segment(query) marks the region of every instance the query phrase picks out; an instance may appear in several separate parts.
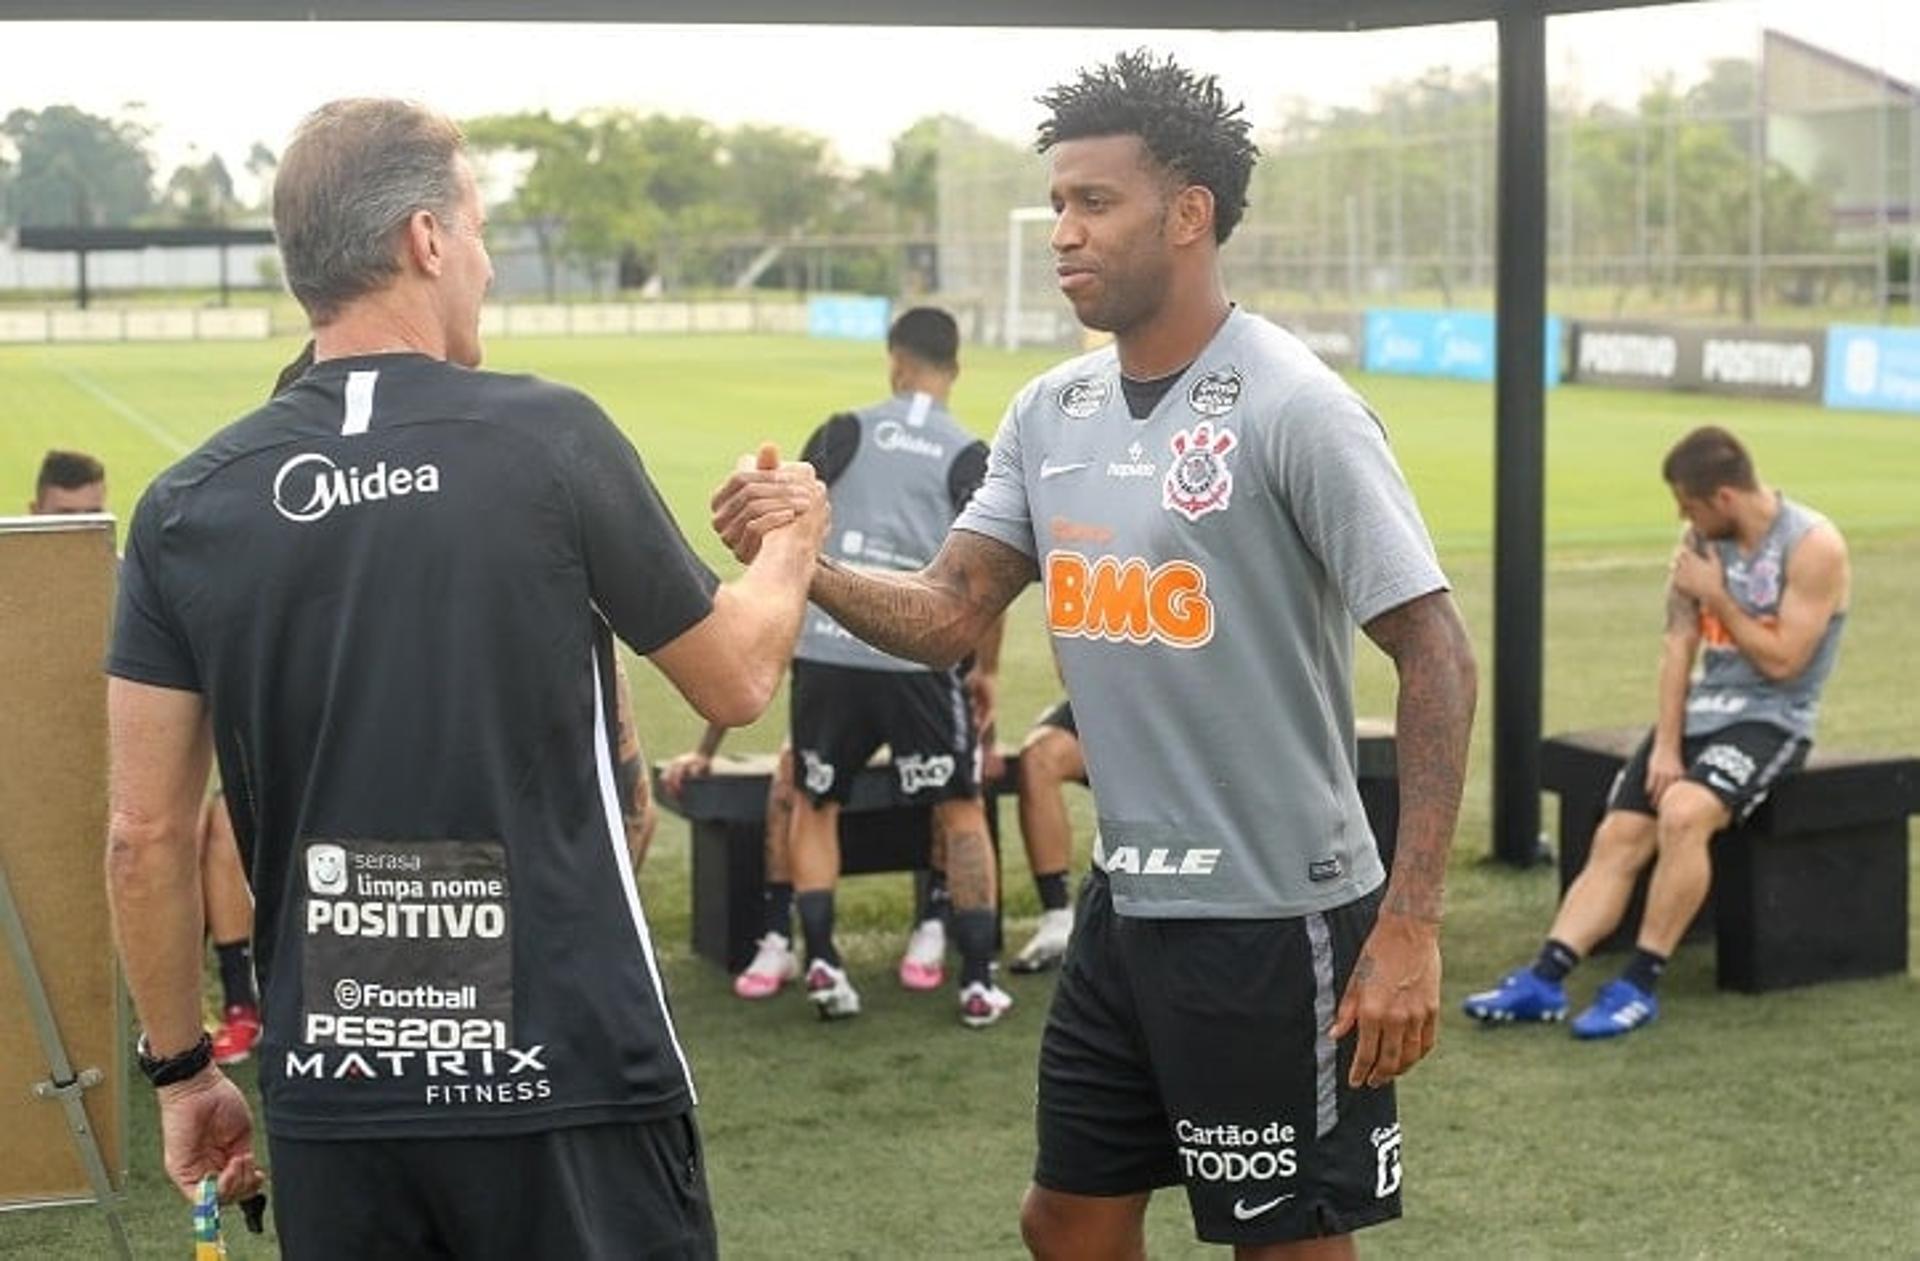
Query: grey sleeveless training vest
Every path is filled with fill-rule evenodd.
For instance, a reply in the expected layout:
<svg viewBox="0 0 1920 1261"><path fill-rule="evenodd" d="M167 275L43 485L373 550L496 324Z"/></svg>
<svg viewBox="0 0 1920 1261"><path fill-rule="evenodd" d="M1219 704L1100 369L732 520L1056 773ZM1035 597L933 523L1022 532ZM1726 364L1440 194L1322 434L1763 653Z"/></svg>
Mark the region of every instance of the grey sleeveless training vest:
<svg viewBox="0 0 1920 1261"><path fill-rule="evenodd" d="M1685 736L1703 736L1738 723L1767 723L1810 741L1817 717L1821 690L1836 661L1845 614L1836 610L1811 658L1799 674L1785 681L1768 680L1738 648L1719 621L1703 611L1700 617L1702 648L1700 667L1687 695ZM1780 495L1774 522L1751 555L1743 554L1736 540L1712 540L1722 562L1728 593L1742 610L1761 621L1776 616L1784 594L1790 554L1809 530L1828 521L1823 515Z"/></svg>
<svg viewBox="0 0 1920 1261"><path fill-rule="evenodd" d="M829 487L833 521L822 552L855 566L907 571L923 568L937 552L954 517L952 467L959 454L977 442L946 409L926 393L899 395L854 413L861 430L852 460ZM795 658L817 663L896 672L926 672L927 666L888 655L853 636L816 605L809 604Z"/></svg>

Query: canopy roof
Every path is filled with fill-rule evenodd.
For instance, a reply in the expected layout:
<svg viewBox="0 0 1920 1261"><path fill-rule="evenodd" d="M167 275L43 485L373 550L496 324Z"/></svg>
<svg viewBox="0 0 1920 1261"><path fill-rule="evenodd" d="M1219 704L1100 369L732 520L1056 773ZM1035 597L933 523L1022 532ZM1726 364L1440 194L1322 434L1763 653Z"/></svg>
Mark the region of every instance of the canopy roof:
<svg viewBox="0 0 1920 1261"><path fill-rule="evenodd" d="M523 0L10 0L0 6L0 20L153 20L157 19L322 20L461 20L723 24L823 23L885 25L1189 28L1349 31L1556 15L1678 2L1674 0L1184 0L1176 5L1159 0L981 0L933 9L904 0L541 0L536 4Z"/></svg>

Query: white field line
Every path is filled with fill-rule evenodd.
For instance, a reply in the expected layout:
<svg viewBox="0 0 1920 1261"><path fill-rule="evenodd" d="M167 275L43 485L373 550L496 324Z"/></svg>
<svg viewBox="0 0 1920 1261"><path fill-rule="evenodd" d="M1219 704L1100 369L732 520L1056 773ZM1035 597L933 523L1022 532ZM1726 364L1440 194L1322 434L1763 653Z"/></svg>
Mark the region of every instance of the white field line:
<svg viewBox="0 0 1920 1261"><path fill-rule="evenodd" d="M190 449L189 445L148 416L119 398L84 374L56 363L48 365L61 378L90 396L173 454L182 455Z"/></svg>
<svg viewBox="0 0 1920 1261"><path fill-rule="evenodd" d="M1550 573L1582 573L1611 572L1660 568L1666 561L1666 557L1656 552L1642 551L1637 553L1589 555L1573 557L1561 560L1549 558L1547 568Z"/></svg>

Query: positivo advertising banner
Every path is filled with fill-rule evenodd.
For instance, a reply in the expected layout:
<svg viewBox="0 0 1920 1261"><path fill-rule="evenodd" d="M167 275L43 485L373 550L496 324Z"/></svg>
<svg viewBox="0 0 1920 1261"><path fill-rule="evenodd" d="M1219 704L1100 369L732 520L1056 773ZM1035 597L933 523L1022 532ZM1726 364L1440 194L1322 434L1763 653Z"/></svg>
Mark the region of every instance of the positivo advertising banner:
<svg viewBox="0 0 1920 1261"><path fill-rule="evenodd" d="M1810 330L1746 328L1708 328L1640 322L1582 321L1575 322L1568 378L1581 383L1704 392L1717 394L1817 400L1821 397L1825 354L1823 334Z"/></svg>
<svg viewBox="0 0 1920 1261"><path fill-rule="evenodd" d="M1829 407L1920 413L1920 330L1844 325L1836 325L1828 330L1826 403Z"/></svg>

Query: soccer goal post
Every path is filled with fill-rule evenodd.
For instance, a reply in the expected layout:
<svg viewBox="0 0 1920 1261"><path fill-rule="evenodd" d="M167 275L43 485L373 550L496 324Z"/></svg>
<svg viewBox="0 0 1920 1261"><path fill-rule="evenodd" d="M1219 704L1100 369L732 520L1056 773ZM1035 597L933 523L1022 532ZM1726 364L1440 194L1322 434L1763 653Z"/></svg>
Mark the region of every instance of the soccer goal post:
<svg viewBox="0 0 1920 1261"><path fill-rule="evenodd" d="M1030 225L1037 223L1051 224L1056 214L1050 206L1013 207L1008 213L1007 228L1007 257L1005 306L1002 325L1002 344L1008 351L1020 348L1024 314L1023 289L1025 278L1024 258L1027 233Z"/></svg>

